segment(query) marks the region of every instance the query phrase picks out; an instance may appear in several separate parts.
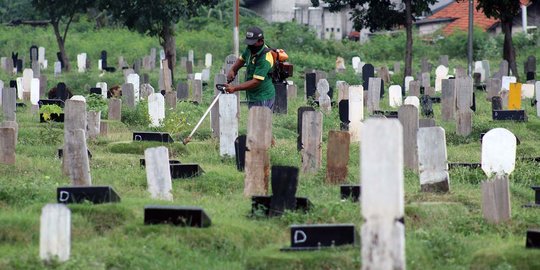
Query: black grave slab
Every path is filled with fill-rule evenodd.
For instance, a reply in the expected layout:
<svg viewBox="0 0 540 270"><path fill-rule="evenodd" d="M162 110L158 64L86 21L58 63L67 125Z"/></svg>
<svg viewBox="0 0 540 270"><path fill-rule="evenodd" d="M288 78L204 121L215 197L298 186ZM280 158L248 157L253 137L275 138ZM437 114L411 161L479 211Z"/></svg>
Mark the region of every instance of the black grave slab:
<svg viewBox="0 0 540 270"><path fill-rule="evenodd" d="M23 65L23 61L22 59L18 59L16 63L16 67L17 73L22 73L24 68Z"/></svg>
<svg viewBox="0 0 540 270"><path fill-rule="evenodd" d="M253 216L260 213L266 216L270 216L270 210L271 206L272 196L265 196L262 195L258 196L252 196L252 204L251 215ZM295 211L300 211L305 213L311 209L312 205L311 201L306 197L295 197L296 201Z"/></svg>
<svg viewBox="0 0 540 270"><path fill-rule="evenodd" d="M69 98L69 94L65 83L61 82L57 84L56 91L56 99L59 99L63 101L67 100Z"/></svg>
<svg viewBox="0 0 540 270"><path fill-rule="evenodd" d="M275 90L275 101L273 111L273 113L280 114L287 114L287 104L288 106L287 97L287 86L286 82L284 83L276 83L274 84Z"/></svg>
<svg viewBox="0 0 540 270"><path fill-rule="evenodd" d="M535 201L531 203L524 205L522 206L530 208L531 207L540 208L540 186L531 186L531 188L535 193Z"/></svg>
<svg viewBox="0 0 540 270"><path fill-rule="evenodd" d="M113 188L109 186L75 186L71 187L57 187L57 199L58 203L63 203L67 204L72 203L77 203L90 202L96 204L107 203L120 202L120 198Z"/></svg>
<svg viewBox="0 0 540 270"><path fill-rule="evenodd" d="M27 105L23 102L16 102L16 107L26 107Z"/></svg>
<svg viewBox="0 0 540 270"><path fill-rule="evenodd" d="M178 226L201 227L209 227L211 224L211 220L203 209L199 207L181 206L165 206L152 205L144 207L144 225L161 224L168 224Z"/></svg>
<svg viewBox="0 0 540 270"><path fill-rule="evenodd" d="M170 164L171 176L172 179L187 178L191 178L199 176L204 173L203 169L198 165L200 164L193 163L191 164Z"/></svg>
<svg viewBox="0 0 540 270"><path fill-rule="evenodd" d="M540 229L529 229L528 231L527 229L526 240L526 248L534 248L539 249L540 247Z"/></svg>
<svg viewBox="0 0 540 270"><path fill-rule="evenodd" d="M169 160L169 163L170 165L175 164L180 164L182 163L178 160ZM140 165L141 167L145 167L145 160L146 159L142 158L140 160Z"/></svg>
<svg viewBox="0 0 540 270"><path fill-rule="evenodd" d="M433 117L433 102L430 96L428 95L423 95L420 99L421 111L423 116L429 117Z"/></svg>
<svg viewBox="0 0 540 270"><path fill-rule="evenodd" d="M292 251L315 250L345 245L356 245L358 241L358 238L354 224L311 224L307 225L290 225L290 235L291 245L290 247L281 249L281 251Z"/></svg>
<svg viewBox="0 0 540 270"><path fill-rule="evenodd" d="M448 163L449 169L453 169L455 168L462 167L472 169L476 169L481 168L481 164L479 163Z"/></svg>
<svg viewBox="0 0 540 270"><path fill-rule="evenodd" d="M173 143L174 141L170 135L169 133L163 132L144 132L140 131L142 132L133 132L133 141L154 141L168 143Z"/></svg>
<svg viewBox="0 0 540 270"><path fill-rule="evenodd" d="M398 118L398 112L396 111L387 111L375 110L374 112L373 110L373 115L381 115L386 117L387 118Z"/></svg>
<svg viewBox="0 0 540 270"><path fill-rule="evenodd" d="M340 126L340 130L343 131L348 131L350 121L349 118L349 101L348 99L344 99L339 102L339 110Z"/></svg>
<svg viewBox="0 0 540 270"><path fill-rule="evenodd" d="M38 47L36 45L32 45L30 48L29 53L30 51L30 61L33 62L38 60Z"/></svg>
<svg viewBox="0 0 540 270"><path fill-rule="evenodd" d="M305 74L306 92L306 97L308 101L311 97L311 99L315 99L316 85L317 85L316 78L316 73L307 73Z"/></svg>
<svg viewBox="0 0 540 270"><path fill-rule="evenodd" d="M493 98L492 96L492 102L491 100L492 106L492 111L498 111L502 110L502 98L498 96L494 96Z"/></svg>
<svg viewBox="0 0 540 270"><path fill-rule="evenodd" d="M102 95L102 90L101 88L93 87L91 88L90 89L90 94Z"/></svg>
<svg viewBox="0 0 540 270"><path fill-rule="evenodd" d="M433 104L434 103L441 103L441 97L430 97Z"/></svg>
<svg viewBox="0 0 540 270"><path fill-rule="evenodd" d="M48 121L57 122L64 122L64 113L59 113L61 114L51 114L50 116L50 120ZM43 113L40 113L40 123L43 123L48 122L44 119L43 114Z"/></svg>
<svg viewBox="0 0 540 270"><path fill-rule="evenodd" d="M241 135L236 138L235 143L235 155L237 170L240 171L244 171L245 165L246 145L247 136L245 135Z"/></svg>
<svg viewBox="0 0 540 270"><path fill-rule="evenodd" d="M375 77L374 76L374 67L373 65L368 63L369 64L365 64L362 68L362 72L363 88L366 92L368 90L369 82L369 78ZM382 86L382 83L381 84ZM382 92L381 93L382 95Z"/></svg>
<svg viewBox="0 0 540 270"><path fill-rule="evenodd" d="M342 185L340 187L340 191L341 199L344 200L350 199L354 202L358 202L361 195L361 186L359 185Z"/></svg>
<svg viewBox="0 0 540 270"><path fill-rule="evenodd" d="M521 122L527 122L528 118L525 111L523 110L493 110L492 113L492 119L494 120L501 121L507 120Z"/></svg>
<svg viewBox="0 0 540 270"><path fill-rule="evenodd" d="M297 190L299 169L297 167L287 166L271 166L271 174L272 198L270 204L270 215L274 216L278 216L283 214L285 210L296 210L296 200L295 196Z"/></svg>
<svg viewBox="0 0 540 270"><path fill-rule="evenodd" d="M42 99L38 101L38 105L40 108L45 105L56 105L62 108L64 108L65 104L63 100L57 99Z"/></svg>

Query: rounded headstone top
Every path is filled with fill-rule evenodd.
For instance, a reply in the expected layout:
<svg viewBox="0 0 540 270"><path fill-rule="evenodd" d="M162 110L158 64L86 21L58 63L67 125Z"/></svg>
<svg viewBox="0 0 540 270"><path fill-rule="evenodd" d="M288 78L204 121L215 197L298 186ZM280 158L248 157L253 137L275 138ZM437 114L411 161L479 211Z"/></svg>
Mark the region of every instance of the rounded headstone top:
<svg viewBox="0 0 540 270"><path fill-rule="evenodd" d="M501 128L495 128L485 134L482 140L482 150L481 165L482 169L489 178L494 174L510 174L515 169L516 147L517 141L515 135L507 129Z"/></svg>
<svg viewBox="0 0 540 270"><path fill-rule="evenodd" d="M80 95L74 95L71 99L71 100L80 101L86 102L86 100L84 96Z"/></svg>

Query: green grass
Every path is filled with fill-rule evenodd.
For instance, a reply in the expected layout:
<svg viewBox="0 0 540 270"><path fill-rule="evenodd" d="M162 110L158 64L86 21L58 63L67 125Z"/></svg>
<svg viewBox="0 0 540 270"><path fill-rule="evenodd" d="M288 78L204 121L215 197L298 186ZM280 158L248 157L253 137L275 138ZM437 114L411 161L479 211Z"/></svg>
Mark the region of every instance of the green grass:
<svg viewBox="0 0 540 270"><path fill-rule="evenodd" d="M280 248L290 245L289 225L307 223L355 223L359 232L362 222L359 204L340 200L338 186L325 184L326 144L329 130L339 128L337 109L324 116L323 151L323 168L316 174L300 174L297 196L308 196L315 206L307 213L287 213L279 218L248 217L251 205L250 198L243 198L244 174L237 171L233 159L219 157L219 142L212 138L209 120L205 121L190 143L186 147L175 137L176 143L167 144L171 157L186 163L199 163L206 173L200 177L172 181L174 202L153 201L146 190L146 173L139 163L145 148L162 144L131 142L131 132L148 129L140 125L109 121L109 135L87 144L93 155L90 164L93 185L111 185L122 198L121 203L98 205L68 205L72 212L71 256L69 262L45 264L39 260L39 220L41 209L45 204L55 202L57 187L71 184L69 179L61 174L61 161L55 155L62 144L63 124L39 124L39 118L27 108L18 109L19 133L16 165L0 165L0 269L357 269L361 266L360 246L310 252L279 252ZM511 177L512 220L499 225L488 224L482 217L480 182L486 179L482 171L459 168L450 171L451 191L447 194L428 194L420 192L418 174L405 171L405 191L406 257L408 269L539 269L540 250L524 249L526 229L540 226L540 214L537 209L525 209L520 206L534 200L529 185L540 185L538 164L519 160ZM540 157L540 122L533 107L524 104L530 119L528 123L494 122L490 116L490 104L485 101L485 93L476 92L478 110L474 115L473 133L465 138L455 135L455 122L440 122L440 105L434 105L436 122L446 129L449 162L480 162L480 134L496 127L506 127L520 138L521 143L517 148L518 157ZM153 40L124 30L106 30L104 39L94 39L96 32L75 32L70 37L68 51L78 52L87 50L95 60L100 48L110 48L111 64L120 53L130 59L147 54L151 46L157 46ZM300 156L296 150L296 109L304 105L302 77L295 75L294 80L299 86L299 97L289 102L289 115L273 115L273 134L277 143L270 151L271 164L301 166ZM150 204L194 205L204 208L212 220L212 226L204 229L174 227L165 225L143 226L143 208ZM63 80L77 93L84 93L99 80L111 85L123 82L120 72L100 76L94 69L84 74L73 72L54 78L51 68L43 72L49 77L49 87ZM184 104L180 106L190 110L189 125L178 137L185 137L212 100L211 85L204 89L203 104L198 107ZM7 38L29 30L25 28L15 28L0 34L6 48L22 47L26 49L32 43L30 37L19 40ZM347 183L359 183L359 144L352 143ZM54 47L50 32L38 28L34 36ZM242 104L239 133L246 133L247 107ZM351 72L337 77L352 82L359 80ZM213 74L219 70L220 60L215 56ZM157 85L157 70L150 74L152 84ZM184 70L178 69L175 78L185 78ZM386 97L381 101L382 109L389 109ZM0 71L0 78L5 81L10 77ZM329 78L330 85L335 86L335 78ZM51 62L52 46L47 56ZM124 47L107 44L130 44Z"/></svg>

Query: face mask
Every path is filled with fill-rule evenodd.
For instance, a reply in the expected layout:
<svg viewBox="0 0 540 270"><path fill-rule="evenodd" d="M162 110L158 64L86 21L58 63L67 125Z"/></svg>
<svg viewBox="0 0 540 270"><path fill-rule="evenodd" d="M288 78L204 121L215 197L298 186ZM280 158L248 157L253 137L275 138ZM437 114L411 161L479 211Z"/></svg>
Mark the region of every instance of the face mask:
<svg viewBox="0 0 540 270"><path fill-rule="evenodd" d="M248 47L251 53L254 54L261 50L261 49L263 45L257 46L253 45L249 45Z"/></svg>

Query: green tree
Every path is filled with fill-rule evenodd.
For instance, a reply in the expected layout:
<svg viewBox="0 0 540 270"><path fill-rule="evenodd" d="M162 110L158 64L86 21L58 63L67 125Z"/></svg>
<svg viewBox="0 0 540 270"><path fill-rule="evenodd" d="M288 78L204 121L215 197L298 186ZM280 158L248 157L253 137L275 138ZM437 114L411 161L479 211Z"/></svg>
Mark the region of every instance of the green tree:
<svg viewBox="0 0 540 270"><path fill-rule="evenodd" d="M176 61L176 50L175 25L182 19L188 19L194 16L198 15L199 8L203 6L214 6L219 0L164 0L154 1L124 0L120 1L114 0L101 0L100 7L107 10L112 13L114 18L125 25L131 30L135 30L143 34L151 36L158 37L160 44L164 49L166 58L168 62L169 67L173 72Z"/></svg>
<svg viewBox="0 0 540 270"><path fill-rule="evenodd" d="M512 35L512 29L513 19L520 14L521 8L520 0L477 0L477 4L476 8L478 11L483 10L484 14L489 18L499 19L504 36L503 49L503 59L507 60L510 68L514 76L518 77L518 72L516 62L516 56L513 44ZM529 2L536 2L536 0L532 0Z"/></svg>
<svg viewBox="0 0 540 270"><path fill-rule="evenodd" d="M365 28L375 31L384 29L389 30L401 25L405 25L406 33L405 67L404 72L404 76L410 76L412 72L413 39L412 32L413 22L416 16L420 15L424 12L429 11L429 5L434 3L438 0L403 0L403 3L399 3L389 0L321 0L329 4L330 11L335 12L347 7L352 8L351 19L354 24L354 29L359 30ZM311 0L313 6L319 6L319 0Z"/></svg>
<svg viewBox="0 0 540 270"><path fill-rule="evenodd" d="M35 8L43 13L49 19L54 31L59 48L62 60L64 64L64 69L69 72L70 68L70 65L68 57L65 50L65 43L68 31L72 21L76 14L85 12L87 8L92 7L95 1L89 0L32 0L32 4ZM61 33L60 26L64 25L63 33Z"/></svg>

